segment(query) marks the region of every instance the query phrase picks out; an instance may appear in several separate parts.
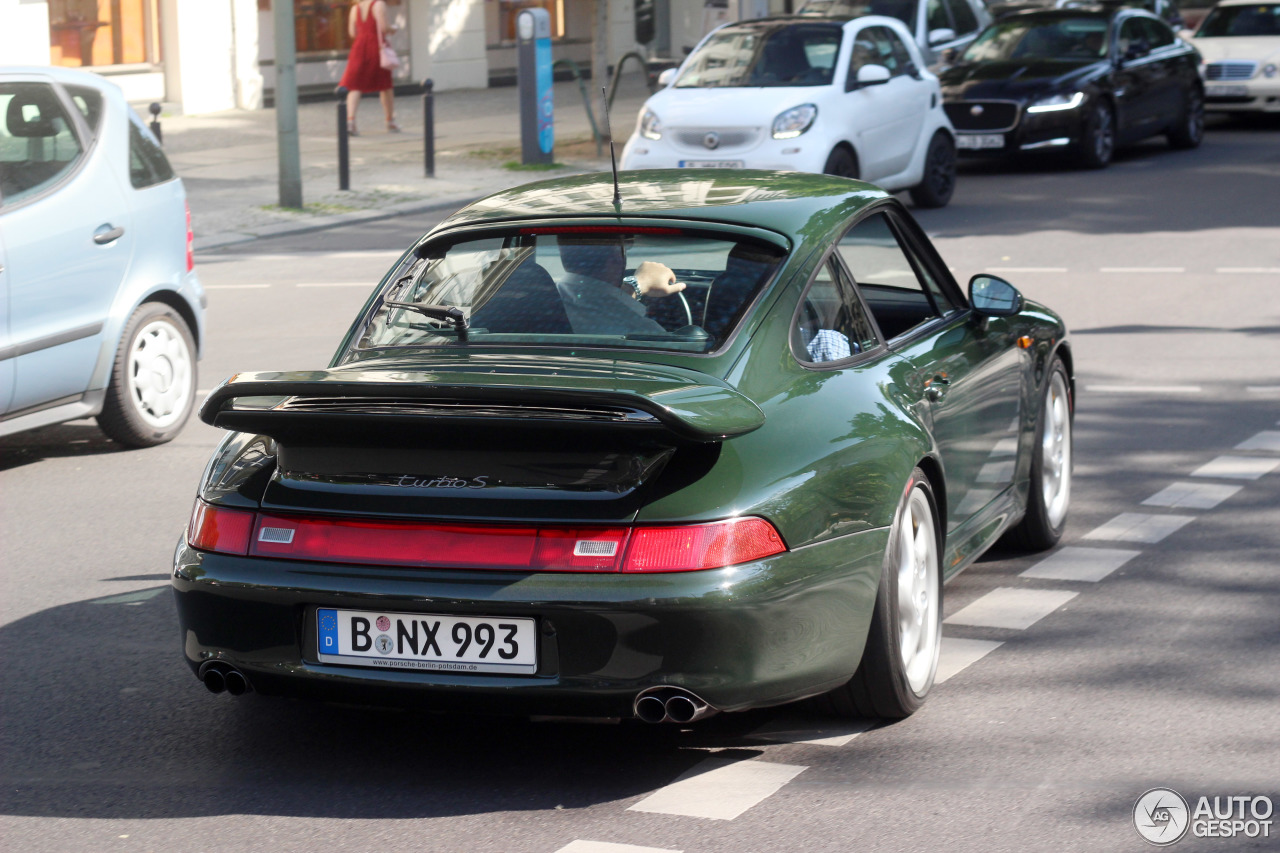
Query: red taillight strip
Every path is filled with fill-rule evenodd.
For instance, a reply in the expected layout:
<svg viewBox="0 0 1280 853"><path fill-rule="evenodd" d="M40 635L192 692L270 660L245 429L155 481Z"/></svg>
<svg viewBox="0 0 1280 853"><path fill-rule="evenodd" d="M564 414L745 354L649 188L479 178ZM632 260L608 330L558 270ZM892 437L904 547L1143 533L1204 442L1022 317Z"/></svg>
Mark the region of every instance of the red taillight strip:
<svg viewBox="0 0 1280 853"><path fill-rule="evenodd" d="M186 239L185 243L186 255L186 271L191 272L194 268L194 240L189 203L184 201L186 228Z"/></svg>
<svg viewBox="0 0 1280 853"><path fill-rule="evenodd" d="M196 549L239 555L371 565L537 571L626 572L632 573L693 571L720 568L764 558L787 550L777 530L762 518L749 517L695 525L652 527L511 526L406 522L339 518L290 516L214 507L197 500L188 531L188 542Z"/></svg>

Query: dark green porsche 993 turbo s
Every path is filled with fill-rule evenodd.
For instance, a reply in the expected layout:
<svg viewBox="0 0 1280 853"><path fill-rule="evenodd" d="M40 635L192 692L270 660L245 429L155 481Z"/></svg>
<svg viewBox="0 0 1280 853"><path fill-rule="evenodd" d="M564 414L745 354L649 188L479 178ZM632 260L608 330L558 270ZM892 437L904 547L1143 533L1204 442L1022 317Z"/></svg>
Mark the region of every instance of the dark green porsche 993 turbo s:
<svg viewBox="0 0 1280 853"><path fill-rule="evenodd" d="M209 689L487 712L625 718L672 723L826 694L842 714L895 718L913 713L934 684L941 639L941 585L1004 535L1029 548L1049 548L1062 534L1071 495L1072 358L1063 321L997 277L976 275L965 294L901 203L872 185L795 172L623 172L617 197L609 175L576 176L503 191L462 209L416 243L376 287L326 370L237 374L211 392L200 417L229 432L209 464L172 572L186 660Z"/></svg>

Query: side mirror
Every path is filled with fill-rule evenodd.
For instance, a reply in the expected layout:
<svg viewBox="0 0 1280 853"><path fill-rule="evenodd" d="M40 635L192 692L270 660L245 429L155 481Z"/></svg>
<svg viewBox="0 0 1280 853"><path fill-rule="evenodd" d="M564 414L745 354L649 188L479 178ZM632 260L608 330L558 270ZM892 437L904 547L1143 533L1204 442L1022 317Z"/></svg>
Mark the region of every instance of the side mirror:
<svg viewBox="0 0 1280 853"><path fill-rule="evenodd" d="M954 47L948 47L941 52L940 57L940 62L944 65L948 66L954 64L959 55L959 50Z"/></svg>
<svg viewBox="0 0 1280 853"><path fill-rule="evenodd" d="M667 68L660 73L657 79L657 83L658 87L663 88L670 86L674 81L677 70L676 68Z"/></svg>
<svg viewBox="0 0 1280 853"><path fill-rule="evenodd" d="M868 64L860 67L857 72L854 84L849 87L850 91L857 88L887 83L891 76L889 69L883 65L873 64Z"/></svg>
<svg viewBox="0 0 1280 853"><path fill-rule="evenodd" d="M939 28L929 31L927 39L929 46L932 46L956 40L956 32L950 28Z"/></svg>
<svg viewBox="0 0 1280 853"><path fill-rule="evenodd" d="M969 301L974 310L985 317L1015 315L1021 311L1024 303L1022 295L1012 284L996 276L988 274L977 274L969 281Z"/></svg>

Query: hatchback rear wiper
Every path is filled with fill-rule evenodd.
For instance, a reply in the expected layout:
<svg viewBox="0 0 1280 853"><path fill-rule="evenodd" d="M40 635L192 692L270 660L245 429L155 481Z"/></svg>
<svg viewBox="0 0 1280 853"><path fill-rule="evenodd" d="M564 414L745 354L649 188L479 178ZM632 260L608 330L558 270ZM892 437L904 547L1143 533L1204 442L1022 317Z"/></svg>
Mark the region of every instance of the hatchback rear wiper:
<svg viewBox="0 0 1280 853"><path fill-rule="evenodd" d="M406 309L414 311L434 320L450 323L457 332L459 341L463 342L467 341L467 333L468 323L462 310L456 307L436 304L384 300L384 306Z"/></svg>

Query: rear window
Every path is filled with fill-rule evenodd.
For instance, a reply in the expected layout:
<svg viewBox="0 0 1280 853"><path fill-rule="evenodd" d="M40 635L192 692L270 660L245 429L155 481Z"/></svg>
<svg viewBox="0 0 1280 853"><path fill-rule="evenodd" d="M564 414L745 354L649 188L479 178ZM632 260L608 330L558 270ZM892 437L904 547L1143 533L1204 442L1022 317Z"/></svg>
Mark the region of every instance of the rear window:
<svg viewBox="0 0 1280 853"><path fill-rule="evenodd" d="M167 159L149 131L145 129L136 115L130 112L130 141L129 148L131 185L137 190L173 179L175 175Z"/></svg>
<svg viewBox="0 0 1280 853"><path fill-rule="evenodd" d="M417 261L388 288L358 338L358 349L401 347L463 347L473 345L588 346L669 350L694 353L714 351L729 337L757 293L772 276L783 256L778 249L725 237L670 228L598 227L533 228L454 244L437 257ZM669 287L671 278L685 287ZM453 320L444 314L454 308Z"/></svg>

